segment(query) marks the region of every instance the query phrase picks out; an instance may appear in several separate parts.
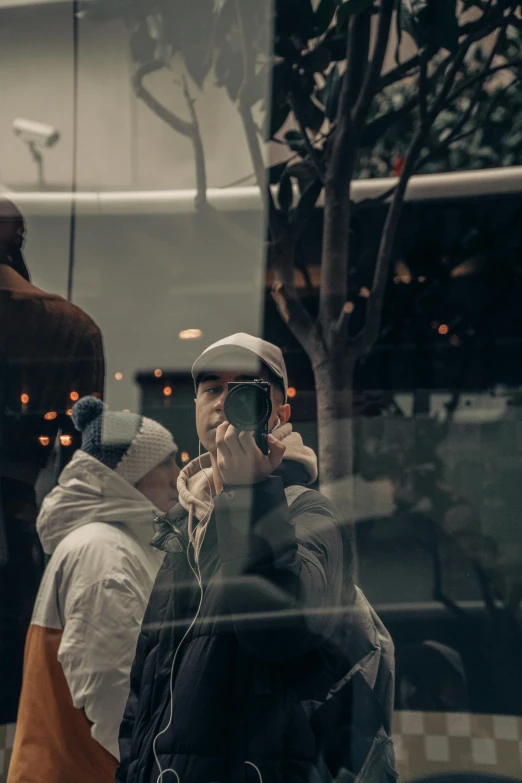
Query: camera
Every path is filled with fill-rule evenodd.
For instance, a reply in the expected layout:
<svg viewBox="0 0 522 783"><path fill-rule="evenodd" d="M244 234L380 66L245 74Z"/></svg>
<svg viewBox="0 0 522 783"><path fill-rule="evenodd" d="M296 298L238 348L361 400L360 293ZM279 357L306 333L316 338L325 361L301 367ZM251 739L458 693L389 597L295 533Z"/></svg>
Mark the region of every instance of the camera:
<svg viewBox="0 0 522 783"><path fill-rule="evenodd" d="M224 411L227 421L240 431L253 431L256 443L264 455L268 453L268 424L272 411L272 405L270 393L270 383L256 379L252 381L228 383L228 391L224 406Z"/></svg>
<svg viewBox="0 0 522 783"><path fill-rule="evenodd" d="M27 144L39 147L50 147L57 143L60 137L60 132L53 127L39 122L18 118L13 121L13 132Z"/></svg>

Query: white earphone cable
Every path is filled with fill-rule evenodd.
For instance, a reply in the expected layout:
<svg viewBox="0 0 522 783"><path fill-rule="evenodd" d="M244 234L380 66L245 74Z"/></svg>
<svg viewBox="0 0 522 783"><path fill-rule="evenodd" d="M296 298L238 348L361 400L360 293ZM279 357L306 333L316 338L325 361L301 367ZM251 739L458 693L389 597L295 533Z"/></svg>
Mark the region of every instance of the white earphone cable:
<svg viewBox="0 0 522 783"><path fill-rule="evenodd" d="M195 625L202 607L204 593L199 565L196 559L196 569L192 565L189 554L189 550L187 550L187 559L189 566L197 580L200 591L200 595L198 607L195 615L190 625L183 636L175 652L172 663L170 675L169 691L170 695L170 712L169 721L166 727L155 736L153 743L153 755L159 771L159 774L156 783L162 783L164 775L170 772L176 776L177 783L181 783L178 773L174 769L170 768L163 770L157 754L156 745L158 739L170 729L173 719L173 693L175 664L177 659L178 654L185 640ZM194 541L192 535L190 541L196 558L196 550ZM192 505L188 516L190 517L193 513L193 507ZM191 527L191 523L189 518L189 530Z"/></svg>

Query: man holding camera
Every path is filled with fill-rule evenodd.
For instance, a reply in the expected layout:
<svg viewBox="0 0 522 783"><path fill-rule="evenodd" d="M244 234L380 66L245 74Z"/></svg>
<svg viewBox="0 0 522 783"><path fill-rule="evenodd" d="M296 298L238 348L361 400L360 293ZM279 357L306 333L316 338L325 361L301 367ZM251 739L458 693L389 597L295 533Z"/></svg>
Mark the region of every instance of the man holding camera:
<svg viewBox="0 0 522 783"><path fill-rule="evenodd" d="M210 346L194 363L197 432L206 453L183 469L178 481L180 503L158 522L153 545L167 553L144 619L131 676L131 691L120 733L121 764L117 776L118 783L237 783L302 783L338 780L387 780L394 777L392 748L389 736L393 687L392 648L389 636L351 578L351 555L332 505L319 493L306 487L317 479L316 457L291 427L287 372L281 351L274 345L246 334L236 334Z"/></svg>

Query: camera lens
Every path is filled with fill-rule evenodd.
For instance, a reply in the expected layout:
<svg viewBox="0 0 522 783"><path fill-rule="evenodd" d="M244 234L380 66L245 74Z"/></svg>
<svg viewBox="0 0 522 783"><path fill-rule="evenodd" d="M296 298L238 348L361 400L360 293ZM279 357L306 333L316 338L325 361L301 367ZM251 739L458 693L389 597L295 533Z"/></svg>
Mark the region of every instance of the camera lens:
<svg viewBox="0 0 522 783"><path fill-rule="evenodd" d="M264 389L254 383L243 383L238 385L229 392L225 402L225 415L228 421L239 430L246 431L258 430L270 417L271 409L271 402Z"/></svg>

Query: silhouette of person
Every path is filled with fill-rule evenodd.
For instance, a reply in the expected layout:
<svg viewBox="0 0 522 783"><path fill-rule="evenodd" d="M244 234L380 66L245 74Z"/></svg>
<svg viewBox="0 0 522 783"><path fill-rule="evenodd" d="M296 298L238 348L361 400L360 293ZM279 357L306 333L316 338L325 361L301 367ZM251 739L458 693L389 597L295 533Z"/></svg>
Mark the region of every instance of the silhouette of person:
<svg viewBox="0 0 522 783"><path fill-rule="evenodd" d="M43 567L43 558L35 527L36 515L35 482L48 461L58 433L65 433L61 439L66 449L72 453L73 427L68 414L75 400L88 394L102 396L104 383L104 358L101 334L97 326L81 309L58 296L44 292L33 285L22 252L25 235L25 223L22 215L12 202L1 196L0 201L0 725L15 721L21 684L24 642Z"/></svg>

